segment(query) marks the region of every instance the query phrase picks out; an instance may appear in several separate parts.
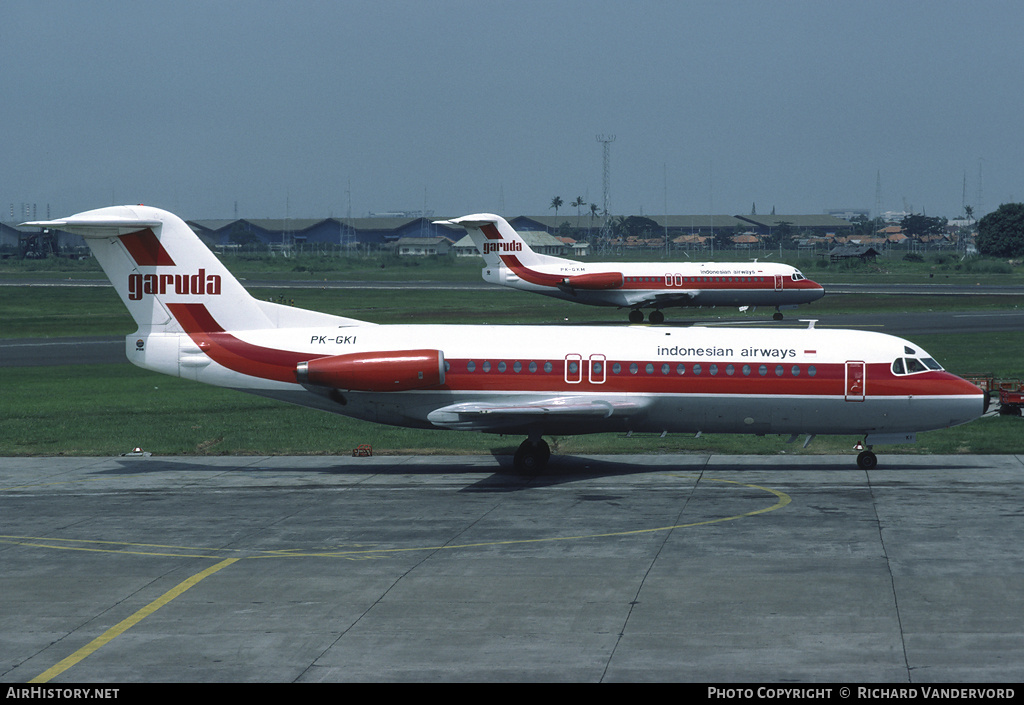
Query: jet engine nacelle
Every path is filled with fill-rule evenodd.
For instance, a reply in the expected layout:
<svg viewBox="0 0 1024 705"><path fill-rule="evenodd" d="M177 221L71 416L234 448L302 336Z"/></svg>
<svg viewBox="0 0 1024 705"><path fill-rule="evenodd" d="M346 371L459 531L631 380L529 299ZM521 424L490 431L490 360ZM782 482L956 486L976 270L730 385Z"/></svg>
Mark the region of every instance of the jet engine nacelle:
<svg viewBox="0 0 1024 705"><path fill-rule="evenodd" d="M433 387L444 384L445 378L445 365L443 352L439 350L423 349L417 350L365 352L318 358L299 363L296 368L296 379L300 383L346 390L375 392L400 391Z"/></svg>
<svg viewBox="0 0 1024 705"><path fill-rule="evenodd" d="M604 273L596 273L584 274L568 277L558 286L573 289L600 290L620 288L624 282L623 276L621 272L608 272Z"/></svg>

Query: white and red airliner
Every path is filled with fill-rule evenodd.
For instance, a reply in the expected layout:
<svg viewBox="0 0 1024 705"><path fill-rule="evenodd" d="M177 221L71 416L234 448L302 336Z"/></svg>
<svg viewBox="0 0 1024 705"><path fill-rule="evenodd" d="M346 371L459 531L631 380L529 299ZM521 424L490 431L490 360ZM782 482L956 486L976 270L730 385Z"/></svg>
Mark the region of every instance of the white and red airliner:
<svg viewBox="0 0 1024 705"><path fill-rule="evenodd" d="M915 343L875 332L780 328L739 330L637 326L615 329L593 326L381 325L257 300L249 294L179 217L153 207L123 206L93 210L57 220L26 224L82 234L139 327L126 341L127 359L142 368L380 423L417 428L456 429L527 436L514 457L517 467L542 468L551 453L542 436L604 432L802 434L857 434L866 445L914 441L916 432L963 424L984 413L987 397L978 387L946 371ZM877 458L867 449L857 459L862 468L874 467Z"/></svg>
<svg viewBox="0 0 1024 705"><path fill-rule="evenodd" d="M584 304L629 308L629 322L643 322L643 308L650 308L649 321L656 324L665 321L662 309L671 307L734 306L744 308L762 306L775 307L774 320L782 320L782 308L792 308L820 299L824 294L824 288L790 265L764 262L641 262L585 263L534 252L513 227L500 215L481 213L436 223L464 226L484 258L483 279L489 282Z"/></svg>

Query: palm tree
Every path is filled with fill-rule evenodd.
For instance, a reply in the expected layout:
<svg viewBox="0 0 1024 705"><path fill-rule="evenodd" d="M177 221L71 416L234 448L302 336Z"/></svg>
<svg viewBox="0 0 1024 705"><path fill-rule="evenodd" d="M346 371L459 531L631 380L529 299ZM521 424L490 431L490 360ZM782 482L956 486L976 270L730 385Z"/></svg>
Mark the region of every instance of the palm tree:
<svg viewBox="0 0 1024 705"><path fill-rule="evenodd" d="M577 208L577 230L579 227L579 223L581 215L580 207L586 204L582 196L578 196L576 200L569 205Z"/></svg>
<svg viewBox="0 0 1024 705"><path fill-rule="evenodd" d="M550 207L555 209L556 218L558 214L558 210L563 204L563 200L557 196L552 199Z"/></svg>

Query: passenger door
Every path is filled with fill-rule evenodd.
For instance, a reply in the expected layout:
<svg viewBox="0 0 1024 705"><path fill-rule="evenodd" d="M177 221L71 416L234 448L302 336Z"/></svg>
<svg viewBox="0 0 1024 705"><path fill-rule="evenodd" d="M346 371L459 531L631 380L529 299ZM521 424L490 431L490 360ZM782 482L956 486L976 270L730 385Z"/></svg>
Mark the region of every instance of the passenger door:
<svg viewBox="0 0 1024 705"><path fill-rule="evenodd" d="M862 361L847 361L845 375L845 401L863 402L865 398L866 370L866 364Z"/></svg>

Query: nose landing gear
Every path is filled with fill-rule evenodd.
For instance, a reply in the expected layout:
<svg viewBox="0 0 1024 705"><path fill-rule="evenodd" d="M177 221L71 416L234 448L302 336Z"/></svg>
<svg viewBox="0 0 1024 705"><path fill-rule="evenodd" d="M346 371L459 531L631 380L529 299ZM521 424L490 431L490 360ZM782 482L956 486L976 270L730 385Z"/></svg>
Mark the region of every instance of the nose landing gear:
<svg viewBox="0 0 1024 705"><path fill-rule="evenodd" d="M860 468L866 470L874 469L877 464L877 457L872 450L872 446L866 445L859 441L853 448L861 451L857 457L857 463Z"/></svg>

